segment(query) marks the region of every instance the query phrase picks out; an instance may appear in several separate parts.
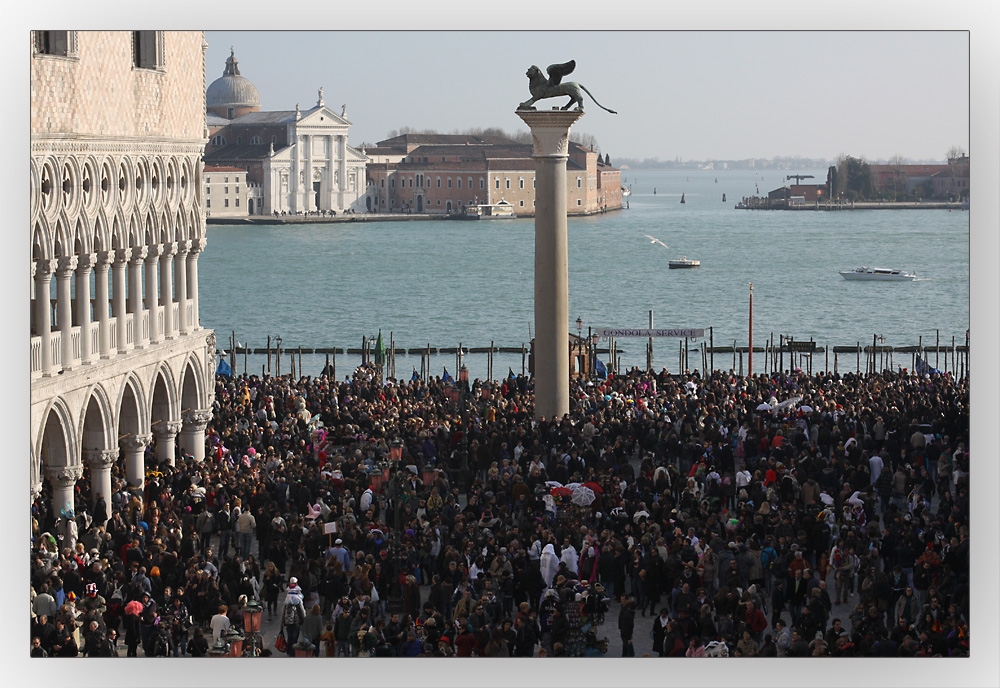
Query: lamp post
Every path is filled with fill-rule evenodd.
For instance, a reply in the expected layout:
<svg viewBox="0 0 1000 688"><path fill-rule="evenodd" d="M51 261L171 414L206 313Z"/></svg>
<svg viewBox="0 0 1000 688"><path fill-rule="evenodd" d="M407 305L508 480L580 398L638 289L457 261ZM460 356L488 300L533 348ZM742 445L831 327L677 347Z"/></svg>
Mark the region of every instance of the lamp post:
<svg viewBox="0 0 1000 688"><path fill-rule="evenodd" d="M246 640L243 655L251 657L257 657L260 653L260 649L257 645L260 631L263 608L261 604L255 600L251 600L242 610L244 631L246 635Z"/></svg>

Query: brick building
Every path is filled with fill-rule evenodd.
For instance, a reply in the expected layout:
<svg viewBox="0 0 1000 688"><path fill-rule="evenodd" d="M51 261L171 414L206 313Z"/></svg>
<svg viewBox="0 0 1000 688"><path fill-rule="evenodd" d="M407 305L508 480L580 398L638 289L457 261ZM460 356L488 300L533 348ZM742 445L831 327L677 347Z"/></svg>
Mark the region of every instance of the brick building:
<svg viewBox="0 0 1000 688"><path fill-rule="evenodd" d="M517 215L533 215L535 200L535 168L531 144L520 144L502 137L462 135L420 135L409 134L378 142L377 147L364 149L364 154L379 162L370 162L367 167L368 187L366 209L371 212L459 213L469 205L509 203ZM567 205L569 214L591 214L606 209L620 209L622 200L619 170L604 163L596 152L571 142L567 164Z"/></svg>

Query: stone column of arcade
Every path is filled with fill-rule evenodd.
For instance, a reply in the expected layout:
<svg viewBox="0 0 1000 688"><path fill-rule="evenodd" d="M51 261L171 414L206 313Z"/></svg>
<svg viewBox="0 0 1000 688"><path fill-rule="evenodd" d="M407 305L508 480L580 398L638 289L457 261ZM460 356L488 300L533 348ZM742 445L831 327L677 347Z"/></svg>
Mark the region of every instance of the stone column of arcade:
<svg viewBox="0 0 1000 688"><path fill-rule="evenodd" d="M115 250L99 251L94 269L95 277L95 293L94 308L99 330L99 355L103 360L111 357L111 340L108 279L110 266L114 259Z"/></svg>
<svg viewBox="0 0 1000 688"><path fill-rule="evenodd" d="M126 480L131 487L141 487L144 482L145 468L144 464L145 458L145 450L152 439L148 434L124 438L121 443L125 451L125 468Z"/></svg>
<svg viewBox="0 0 1000 688"><path fill-rule="evenodd" d="M36 314L35 320L36 332L41 338L41 370L43 375L50 376L55 374L52 352L51 321L51 279L58 266L58 260L40 260L36 262L37 267L34 275L36 296L35 300Z"/></svg>
<svg viewBox="0 0 1000 688"><path fill-rule="evenodd" d="M145 309L148 314L148 338L150 343L159 343L162 339L158 309L159 298L158 293L158 275L159 257L162 246L158 244L147 246L147 253L145 261Z"/></svg>
<svg viewBox="0 0 1000 688"><path fill-rule="evenodd" d="M173 268L173 258L178 248L176 242L168 242L161 245L159 272L160 283L159 304L164 308L162 339L175 339L178 333L177 325L174 319L174 300L172 292Z"/></svg>
<svg viewBox="0 0 1000 688"><path fill-rule="evenodd" d="M118 353L124 353L128 351L127 319L128 303L127 267L131 258L132 253L131 249L115 249L112 267L113 279L113 299L112 306L115 319L117 346Z"/></svg>
<svg viewBox="0 0 1000 688"><path fill-rule="evenodd" d="M90 363L93 355L91 337L91 321L90 275L97 262L97 253L80 254L76 274L76 294L75 303L77 314L77 319L80 329L80 355L81 363L86 364Z"/></svg>
<svg viewBox="0 0 1000 688"><path fill-rule="evenodd" d="M72 337L72 315L71 282L78 264L78 257L74 255L59 258L57 273L57 323L59 328L61 340L61 367L65 370L73 368L74 364Z"/></svg>
<svg viewBox="0 0 1000 688"><path fill-rule="evenodd" d="M547 111L517 110L516 114L530 127L534 144L533 155L536 165L535 250L534 273L535 335L534 360L535 417L551 419L569 412L569 384L567 202L566 168L570 127L584 115L582 111Z"/></svg>
<svg viewBox="0 0 1000 688"><path fill-rule="evenodd" d="M166 421L158 424L154 427L153 433L156 441L155 446L155 455L158 464L166 464L172 466L175 464L175 454L176 438L182 427L181 421Z"/></svg>
<svg viewBox="0 0 1000 688"><path fill-rule="evenodd" d="M82 466L76 465L51 467L45 466L44 472L52 488L52 502L53 512L57 517L67 511L72 509L75 514L74 495L75 483L82 477L83 471Z"/></svg>
<svg viewBox="0 0 1000 688"><path fill-rule="evenodd" d="M191 328L187 314L188 301L187 288L187 261L189 249L191 243L190 239L177 242L176 256L174 263L174 285L178 306L178 318L177 327L180 334L185 335L190 333Z"/></svg>
<svg viewBox="0 0 1000 688"><path fill-rule="evenodd" d="M132 340L134 348L143 348L148 345L148 329L142 327L142 321L144 312L142 298L142 269L147 253L147 247L136 247L131 250L131 259L128 276L129 280L127 308L132 315Z"/></svg>
<svg viewBox="0 0 1000 688"><path fill-rule="evenodd" d="M198 268L197 266L199 254L207 244L206 239L202 238L191 241L186 263L187 271L187 285L188 289L187 294L188 300L191 305L190 322L187 323L189 331L197 331L200 327L199 305L198 298Z"/></svg>
<svg viewBox="0 0 1000 688"><path fill-rule="evenodd" d="M205 460L205 430L212 417L211 409L198 409L187 411L182 413L183 426L180 432L181 449L182 453L192 456L197 463Z"/></svg>
<svg viewBox="0 0 1000 688"><path fill-rule="evenodd" d="M96 503L98 495L104 496L105 504L110 507L112 490L111 469L118 457L120 450L116 449L92 450L86 450L82 451L83 458L90 467L91 495L91 504Z"/></svg>

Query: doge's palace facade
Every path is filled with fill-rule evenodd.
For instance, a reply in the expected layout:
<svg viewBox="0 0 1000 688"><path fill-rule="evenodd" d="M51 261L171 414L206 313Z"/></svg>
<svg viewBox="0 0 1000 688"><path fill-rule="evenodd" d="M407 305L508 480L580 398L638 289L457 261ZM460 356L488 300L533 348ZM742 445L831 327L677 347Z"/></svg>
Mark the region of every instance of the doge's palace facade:
<svg viewBox="0 0 1000 688"><path fill-rule="evenodd" d="M54 513L74 507L74 487L88 466L92 501L100 493L111 504L111 468L119 462L130 485L142 485L148 462L172 463L178 450L201 460L214 397L215 342L213 333L200 326L198 304L198 258L206 243L201 158L205 144L204 33L163 31L33 31L31 43L30 273L31 277L31 335L30 490L33 499L41 493L43 480L51 485Z"/></svg>

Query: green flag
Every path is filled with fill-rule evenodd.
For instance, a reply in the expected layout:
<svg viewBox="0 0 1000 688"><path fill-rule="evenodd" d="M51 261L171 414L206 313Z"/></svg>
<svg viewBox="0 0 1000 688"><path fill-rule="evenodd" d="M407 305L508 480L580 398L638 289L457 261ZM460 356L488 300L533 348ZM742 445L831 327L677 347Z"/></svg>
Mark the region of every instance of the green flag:
<svg viewBox="0 0 1000 688"><path fill-rule="evenodd" d="M375 346L374 357L376 366L384 366L386 362L386 349L383 342L381 331L380 329Z"/></svg>

